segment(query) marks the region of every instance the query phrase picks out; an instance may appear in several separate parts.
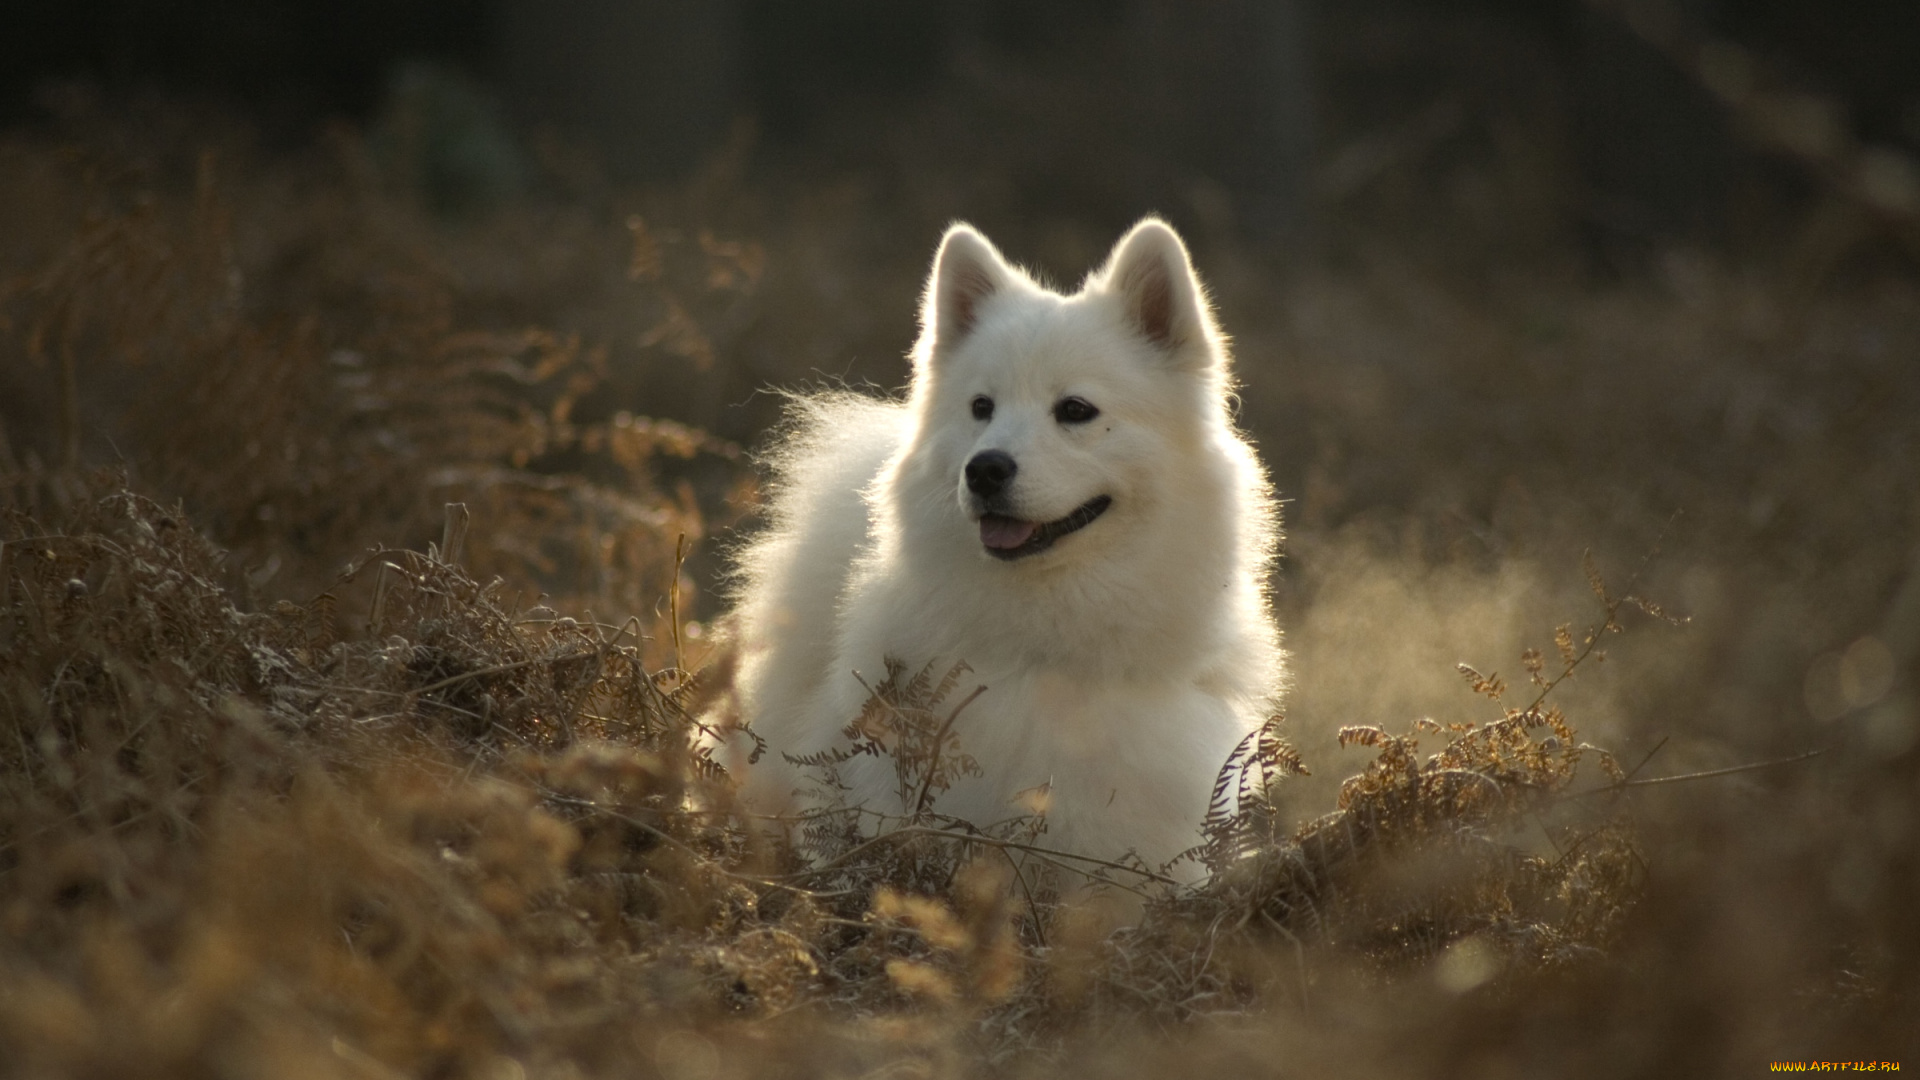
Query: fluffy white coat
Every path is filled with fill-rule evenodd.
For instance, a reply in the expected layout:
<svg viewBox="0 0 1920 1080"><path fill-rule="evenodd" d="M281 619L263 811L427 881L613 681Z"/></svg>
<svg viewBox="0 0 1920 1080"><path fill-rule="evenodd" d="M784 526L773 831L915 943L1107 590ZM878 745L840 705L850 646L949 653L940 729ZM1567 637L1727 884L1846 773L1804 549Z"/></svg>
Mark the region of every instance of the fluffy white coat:
<svg viewBox="0 0 1920 1080"><path fill-rule="evenodd" d="M767 812L794 808L808 785L785 758L845 745L845 728L875 685L889 656L939 675L960 659L974 672L951 699L957 703L976 682L987 690L962 713L953 730L985 772L944 793L935 809L985 825L1021 814L1016 795L1047 784L1045 845L1106 859L1132 852L1156 866L1197 843L1213 783L1230 750L1275 709L1284 661L1265 587L1279 533L1267 476L1231 418L1228 352L1180 238L1151 217L1133 228L1077 293L1065 296L1039 286L968 225L954 225L943 238L928 281L908 400L894 403L846 393L798 398L790 432L775 452L769 527L738 553L738 694L743 716L771 751L745 772L744 797ZM856 802L900 813L891 763L863 756L840 768ZM969 480L968 464L1011 460L1012 476ZM1102 502L1105 508L1082 527L1043 542Z"/></svg>

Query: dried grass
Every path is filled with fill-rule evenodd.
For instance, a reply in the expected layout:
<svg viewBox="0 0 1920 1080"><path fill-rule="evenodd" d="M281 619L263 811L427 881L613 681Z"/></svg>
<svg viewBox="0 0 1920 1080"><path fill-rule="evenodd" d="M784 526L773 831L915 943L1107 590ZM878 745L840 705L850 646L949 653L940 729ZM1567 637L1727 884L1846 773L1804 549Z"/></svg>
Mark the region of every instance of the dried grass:
<svg viewBox="0 0 1920 1080"><path fill-rule="evenodd" d="M352 574L379 573L365 636L338 640L321 605L242 613L218 584L221 555L172 510L126 491L123 476L97 474L59 525L11 511L5 530L6 768L6 983L0 1031L37 1074L335 1069L366 1056L402 1073L487 1074L507 1055L540 1068L627 1060L637 1024L751 1032L798 1011L856 1056L931 1053L951 1064L1050 1047L1086 1028L1244 1012L1307 990L1310 972L1271 961L1277 941L1395 972L1469 937L1498 942L1503 971L1573 964L1605 947L1637 892L1628 831L1618 822L1574 834L1557 861L1517 856L1497 834L1568 787L1584 748L1559 713L1533 705L1486 726L1450 732L1443 751L1420 762L1413 738L1357 732L1380 756L1345 788L1340 811L1286 839L1248 835L1258 814L1219 822L1218 849L1237 853L1209 886L1176 891L1145 867L1087 866L1047 849L1038 829L982 832L937 814L938 777L957 760L934 739L867 744L901 761L902 782L926 794L910 821L810 825L811 865L756 850L755 831L732 814L719 770L695 749L702 687L677 669L648 670L637 642L619 629L505 607L499 592L434 553L378 552ZM1098 905L1059 883L1064 870L1155 892L1143 922L1103 934ZM895 673L870 710L937 725L953 683Z"/></svg>
<svg viewBox="0 0 1920 1080"><path fill-rule="evenodd" d="M1157 868L1053 853L1035 816L983 826L941 816L939 792L971 764L949 721L966 705L940 671L891 671L848 730L848 752L892 756L911 816L893 821L847 806L803 822L792 852L737 815L694 721L725 702L727 662L689 622L703 611L686 550L751 499L737 450L701 430L608 407L636 348L655 382L744 378L721 329L779 275L748 246L606 201L546 250L522 221L439 226L361 166L345 133L327 163L277 172L245 151L129 153L106 123L65 150L21 137L0 150L12 214L40 221L6 252L2 381L13 397L0 452L0 1070L22 1076L1157 1075L1204 1070L1338 1074L1729 1069L1731 1046L1765 1057L1833 1053L1842 1036L1887 1057L1913 998L1911 748L1867 732L1804 770L1653 786L1601 747L1664 723L1698 746L1708 677L1661 661L1680 632L1615 633L1665 613L1587 570L1597 616L1517 655L1530 690L1466 667L1466 689L1431 690L1405 654L1366 657L1438 721L1352 694L1334 752L1299 717L1332 712L1309 664L1294 719L1256 731L1225 772L1202 848L1208 883L1179 889ZM1573 345L1546 344L1407 285L1401 324L1337 317L1351 283L1290 285L1358 351L1398 332L1509 373L1557 348L1691 357L1702 339L1759 350L1750 328L1766 282L1715 280L1669 309L1634 293L1570 307ZM1327 611L1366 609L1337 589L1390 564L1393 590L1466 543L1468 568L1519 561L1443 513L1394 531L1357 509L1411 481L1341 466L1340 449L1376 445L1379 401L1310 371L1299 393L1347 422L1308 463L1296 542ZM585 281L647 314L617 335L534 328ZM1726 550L1782 561L1838 542L1816 523L1855 521L1817 483L1778 544ZM1796 315L1829 353L1855 324L1904 334L1900 293ZM1483 442L1408 425L1405 455L1450 446L1465 473L1485 465ZM1633 366L1582 391L1625 401L1597 424L1640 431ZM1450 599L1466 620L1487 620L1499 580L1470 574ZM1544 408L1539 446L1599 445L1579 422ZM1835 455L1877 453L1870 478L1910 460L1910 449L1862 434ZM1751 760L1783 735L1768 729L1680 769ZM1331 351L1326 324L1304 317L1288 330L1302 355ZM1711 477L1805 474L1813 465L1770 458ZM1883 585L1906 549L1898 537L1862 556ZM1626 692L1584 678L1612 640ZM1751 513L1732 498L1705 511L1715 529ZM1493 390L1449 417L1511 412ZM1622 444L1626 473L1671 450ZM125 467L86 472L109 436ZM1487 535L1559 540L1500 518ZM1860 378L1899 399L1902 383L1870 365ZM1761 403L1762 425L1794 422L1787 405ZM1622 475L1569 452L1604 484ZM510 277L515 260L561 268Z"/></svg>

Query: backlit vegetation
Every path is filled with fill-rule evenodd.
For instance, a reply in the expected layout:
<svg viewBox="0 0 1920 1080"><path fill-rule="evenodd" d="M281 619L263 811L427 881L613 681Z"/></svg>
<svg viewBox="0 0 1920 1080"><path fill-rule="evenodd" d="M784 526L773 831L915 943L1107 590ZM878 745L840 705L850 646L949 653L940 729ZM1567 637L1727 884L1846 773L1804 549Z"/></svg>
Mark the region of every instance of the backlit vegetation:
<svg viewBox="0 0 1920 1080"><path fill-rule="evenodd" d="M744 192L724 159L690 191L623 194L548 147L541 197L441 220L344 130L299 160L265 157L216 120L164 109L140 117L76 106L57 133L0 143L0 501L0 1058L27 1076L1137 1075L1299 1068L1315 1075L1755 1068L1774 1057L1897 1057L1916 982L1913 661L1920 639L1920 588L1912 575L1920 293L1896 275L1860 283L1736 273L1680 251L1641 286L1451 289L1415 256L1283 281L1217 238L1218 294L1239 341L1247 420L1296 503L1279 600L1300 679L1289 709L1235 752L1193 853L1208 881L1180 888L1161 867L1073 858L1048 849L1043 800L999 824L943 817L939 793L974 764L950 721L969 704L942 670L880 672L844 751L894 759L907 817L842 806L797 824L797 851L737 814L699 725L728 711L727 654L708 630L713 539L753 502L735 390L808 377L803 358L770 368L768 335L875 348L893 339L860 320L891 304L904 327L924 250L865 260L815 238L859 235L861 213L829 192ZM1081 247L1070 224L1034 245L1063 263ZM853 286L841 307L820 298L831 274ZM889 219L932 237L912 209Z"/></svg>

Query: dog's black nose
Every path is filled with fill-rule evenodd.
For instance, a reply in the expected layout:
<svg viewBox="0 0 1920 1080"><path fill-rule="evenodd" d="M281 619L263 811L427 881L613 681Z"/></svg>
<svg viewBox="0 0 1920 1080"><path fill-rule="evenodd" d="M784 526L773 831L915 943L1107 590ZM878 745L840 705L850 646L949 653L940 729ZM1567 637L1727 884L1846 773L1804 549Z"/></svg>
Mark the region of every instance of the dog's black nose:
<svg viewBox="0 0 1920 1080"><path fill-rule="evenodd" d="M968 488L973 493L984 498L990 498L1000 493L1017 472L1017 464L1011 455L1003 451L991 450L976 454L965 466L965 476Z"/></svg>

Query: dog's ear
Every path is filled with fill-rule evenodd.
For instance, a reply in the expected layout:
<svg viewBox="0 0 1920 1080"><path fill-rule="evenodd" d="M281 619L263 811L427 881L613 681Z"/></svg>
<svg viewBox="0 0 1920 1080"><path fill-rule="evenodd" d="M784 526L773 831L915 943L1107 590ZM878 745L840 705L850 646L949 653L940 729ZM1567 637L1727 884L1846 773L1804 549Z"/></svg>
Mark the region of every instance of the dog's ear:
<svg viewBox="0 0 1920 1080"><path fill-rule="evenodd" d="M991 297L1011 285L1013 273L995 247L978 230L961 222L949 227L937 251L922 310L923 329L936 351L956 345L975 326L981 306Z"/></svg>
<svg viewBox="0 0 1920 1080"><path fill-rule="evenodd" d="M1214 362L1218 352L1210 346L1215 334L1203 290L1193 270L1185 246L1173 229L1158 218L1145 218L1118 241L1105 267L1095 275L1093 287L1116 296L1129 320L1146 340L1160 349L1179 366L1199 368Z"/></svg>

